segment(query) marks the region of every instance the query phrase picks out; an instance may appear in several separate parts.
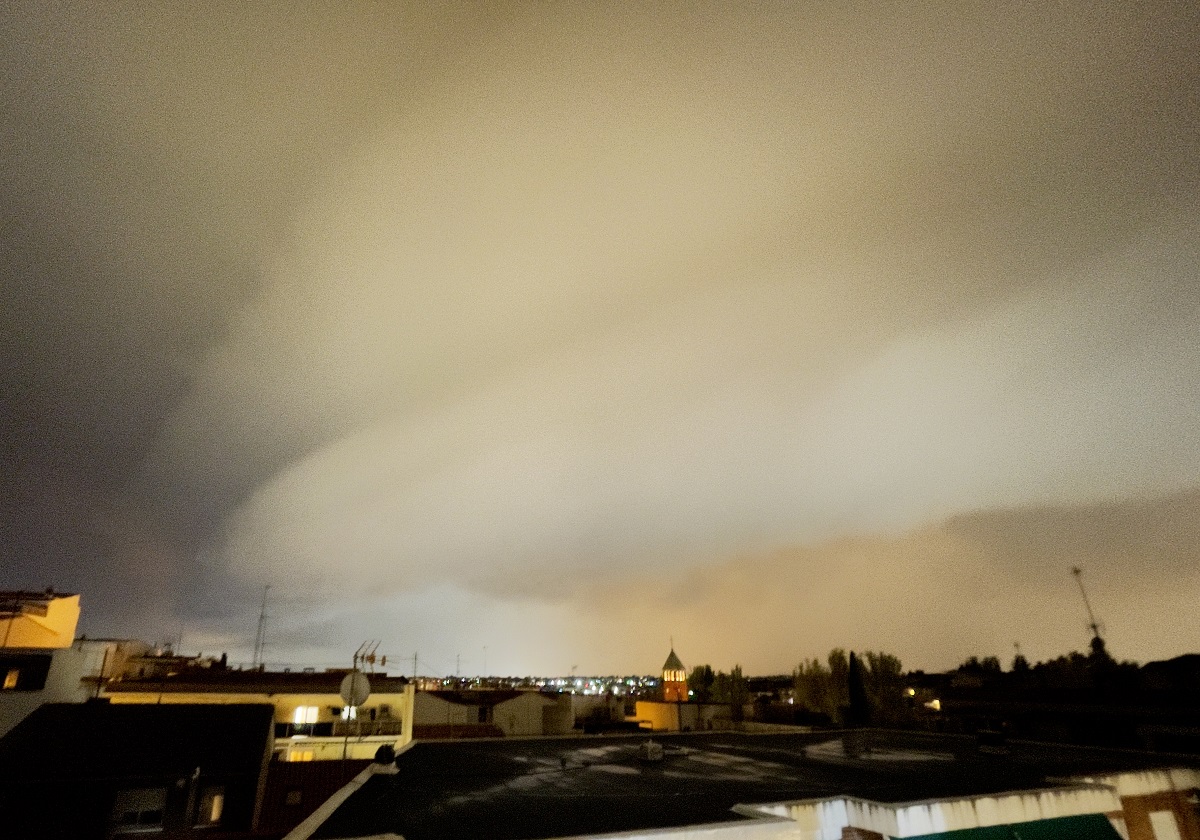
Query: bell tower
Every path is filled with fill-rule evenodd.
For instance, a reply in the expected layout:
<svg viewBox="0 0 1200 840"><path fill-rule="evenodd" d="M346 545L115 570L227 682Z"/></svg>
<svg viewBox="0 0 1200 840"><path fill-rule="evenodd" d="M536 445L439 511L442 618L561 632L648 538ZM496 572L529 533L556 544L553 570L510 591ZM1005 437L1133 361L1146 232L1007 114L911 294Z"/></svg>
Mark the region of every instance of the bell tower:
<svg viewBox="0 0 1200 840"><path fill-rule="evenodd" d="M688 698L688 692L685 668L675 652L672 645L670 652L663 666L662 677L663 700L667 702L686 702Z"/></svg>

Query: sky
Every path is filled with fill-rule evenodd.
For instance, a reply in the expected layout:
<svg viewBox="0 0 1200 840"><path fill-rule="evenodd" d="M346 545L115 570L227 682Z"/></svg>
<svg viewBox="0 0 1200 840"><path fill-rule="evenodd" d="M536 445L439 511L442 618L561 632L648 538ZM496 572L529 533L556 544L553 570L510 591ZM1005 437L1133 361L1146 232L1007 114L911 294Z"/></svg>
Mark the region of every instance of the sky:
<svg viewBox="0 0 1200 840"><path fill-rule="evenodd" d="M1070 570L1078 565L1114 657L1145 662L1200 650L1200 118L1200 7L1191 2L530 4L34 2L0 9L0 587L81 592L81 633L178 642L184 650L250 660L265 585L267 663L344 667L364 640L424 674L654 673L673 644L685 664L779 674L834 647L891 651L909 668L948 669L972 655L1045 659L1088 646L1088 619Z"/></svg>

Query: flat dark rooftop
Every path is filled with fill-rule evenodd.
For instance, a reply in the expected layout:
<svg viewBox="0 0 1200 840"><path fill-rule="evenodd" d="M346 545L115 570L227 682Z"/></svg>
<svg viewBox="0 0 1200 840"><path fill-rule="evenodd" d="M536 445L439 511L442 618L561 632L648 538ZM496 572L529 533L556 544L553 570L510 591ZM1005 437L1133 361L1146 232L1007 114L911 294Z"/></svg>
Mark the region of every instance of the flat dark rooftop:
<svg viewBox="0 0 1200 840"><path fill-rule="evenodd" d="M487 836L496 840L524 840L678 826L743 819L729 809L738 804L853 795L888 803L974 795L1050 786L1047 778L1151 768L1184 763L1168 756L1034 744L1009 745L1006 752L979 750L973 739L874 731L854 733L851 738L867 749L857 759L845 755L841 733L747 735L741 733L653 735L666 751L663 762L642 763L638 749L646 736L624 736L416 743L397 759L397 775L375 775L334 812L312 837L317 838L363 837L391 832L412 840L438 840Z"/></svg>

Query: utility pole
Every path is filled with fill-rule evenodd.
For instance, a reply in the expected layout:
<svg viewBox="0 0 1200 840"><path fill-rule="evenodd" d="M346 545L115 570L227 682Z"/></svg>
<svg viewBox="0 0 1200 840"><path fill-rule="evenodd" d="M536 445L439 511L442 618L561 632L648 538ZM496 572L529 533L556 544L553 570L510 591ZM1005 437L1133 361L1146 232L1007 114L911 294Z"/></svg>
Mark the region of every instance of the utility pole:
<svg viewBox="0 0 1200 840"><path fill-rule="evenodd" d="M254 646L252 667L257 668L261 665L265 665L262 661L263 649L265 646L265 630L267 598L270 585L268 584L264 586L261 608L257 626L256 640Z"/></svg>

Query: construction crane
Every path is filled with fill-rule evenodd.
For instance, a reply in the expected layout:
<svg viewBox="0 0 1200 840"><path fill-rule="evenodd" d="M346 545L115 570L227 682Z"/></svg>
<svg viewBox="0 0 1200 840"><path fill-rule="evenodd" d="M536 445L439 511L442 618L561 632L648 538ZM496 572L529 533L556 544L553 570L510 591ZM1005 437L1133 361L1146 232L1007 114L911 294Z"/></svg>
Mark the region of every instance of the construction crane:
<svg viewBox="0 0 1200 840"><path fill-rule="evenodd" d="M1099 656L1107 656L1104 640L1101 636L1101 628L1095 616L1082 581L1082 569L1076 566L1072 568L1072 573L1078 584L1085 606L1089 621L1088 627L1092 633L1091 647L1094 655Z"/></svg>
<svg viewBox="0 0 1200 840"><path fill-rule="evenodd" d="M266 584L263 590L262 603L258 620L257 629L253 652L252 669L265 668L265 663L263 658L265 645L265 627L267 619L267 599L270 585Z"/></svg>

